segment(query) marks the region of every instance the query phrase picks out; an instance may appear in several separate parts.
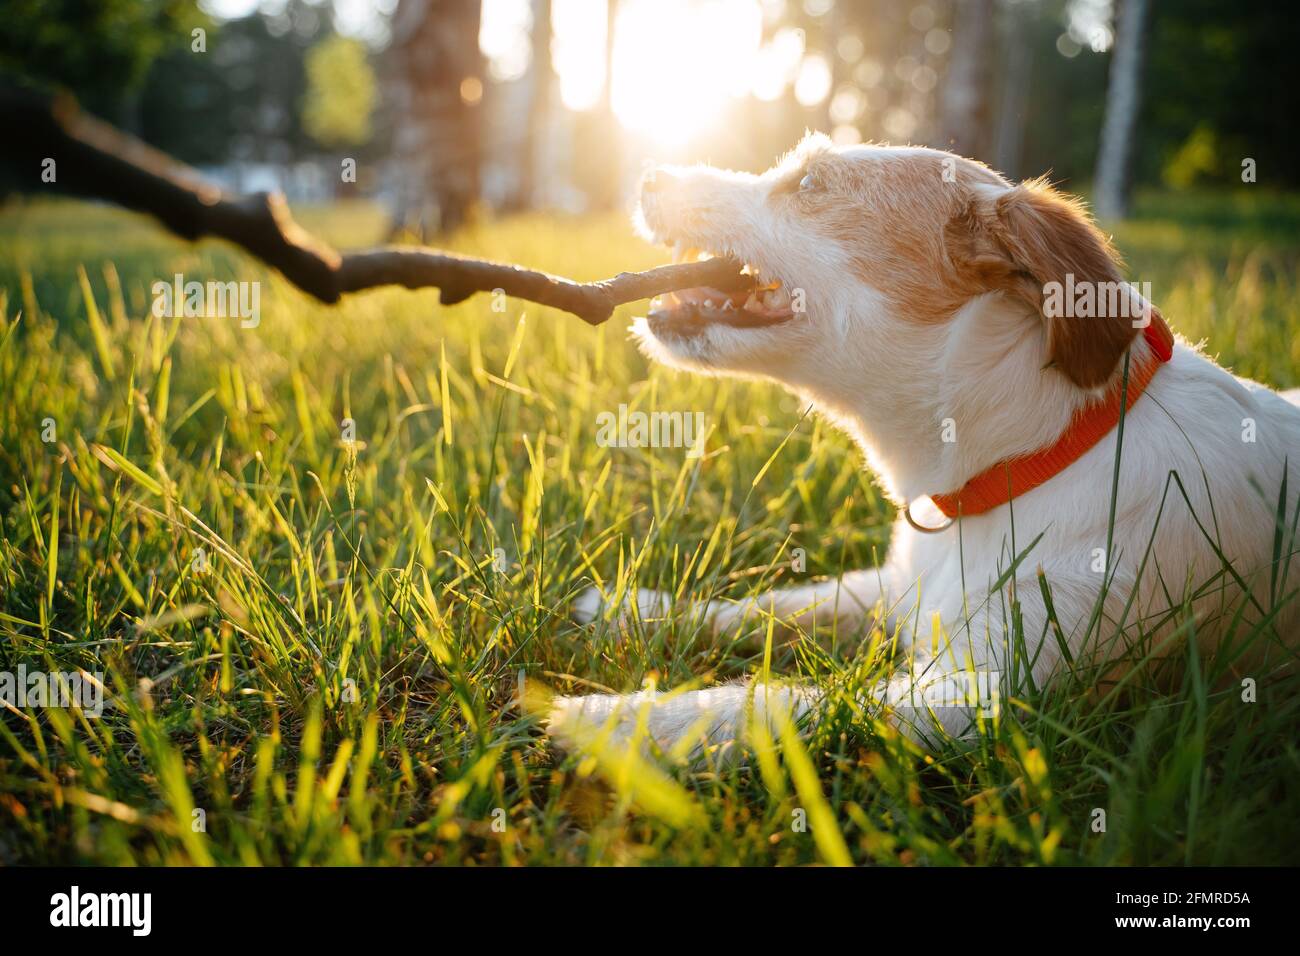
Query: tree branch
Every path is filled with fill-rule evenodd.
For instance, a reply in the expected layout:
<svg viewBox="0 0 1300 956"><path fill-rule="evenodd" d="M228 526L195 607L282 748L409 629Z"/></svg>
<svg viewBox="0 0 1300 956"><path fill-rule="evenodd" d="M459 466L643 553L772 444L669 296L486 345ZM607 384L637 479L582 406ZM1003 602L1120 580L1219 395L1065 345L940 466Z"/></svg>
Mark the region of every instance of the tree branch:
<svg viewBox="0 0 1300 956"><path fill-rule="evenodd" d="M70 97L52 97L0 83L0 127L12 133L0 156L20 176L39 181L46 159L55 160L53 188L79 196L100 199L152 216L173 233L191 241L207 236L228 240L279 271L293 284L322 302L335 304L341 295L394 284L411 289L438 287L442 304L455 304L480 291L494 291L567 311L594 325L605 322L618 305L685 288L709 286L732 292L750 281L740 275L740 264L727 258L665 266L639 273L626 273L601 281L584 283L512 265L454 255L426 247L391 246L341 254L297 225L281 195L264 193L232 198L165 154L80 111Z"/></svg>

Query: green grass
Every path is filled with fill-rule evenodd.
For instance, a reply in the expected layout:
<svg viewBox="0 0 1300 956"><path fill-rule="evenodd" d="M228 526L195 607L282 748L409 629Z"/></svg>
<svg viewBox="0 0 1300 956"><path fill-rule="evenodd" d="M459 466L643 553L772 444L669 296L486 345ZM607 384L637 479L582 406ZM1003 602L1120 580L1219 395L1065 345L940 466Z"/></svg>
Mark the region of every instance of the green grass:
<svg viewBox="0 0 1300 956"><path fill-rule="evenodd" d="M1198 659L1166 690L1143 668L1122 692L1100 695L1084 674L1022 699L977 742L923 755L848 703L882 666L878 644L847 633L774 645L769 667L835 689L829 713L805 744L732 766L652 767L557 753L516 700L518 684L567 692L728 679L762 670L764 648L702 634L686 622L646 622L630 636L571 623L566 604L589 581L728 596L870 564L886 550L891 515L850 444L774 387L706 380L649 367L625 339L629 307L603 328L517 301L502 315L483 296L444 310L431 292L379 291L324 309L221 244L183 245L138 218L97 206L35 203L0 210L0 668L102 672L109 692L102 719L60 709L0 710L0 863L799 864L840 860L881 864L1300 863L1300 677L1262 675L1258 704L1215 689L1216 663ZM1283 387L1300 379L1300 200L1150 196L1117 237L1135 277L1148 280L1169 321L1237 370ZM489 225L457 236L456 248L591 279L661 261L619 218L571 220L534 216ZM262 323L254 330L229 319L153 320L148 287L178 271L190 278L262 278ZM703 461L671 449L604 449L595 444L597 414L619 407L705 412L711 431ZM371 243L382 225L364 206L300 217L340 245ZM342 442L341 419L355 419L357 445ZM790 570L793 547L806 550L806 572ZM1107 810L1106 832L1093 832L1094 809ZM42 441L43 420L53 419L57 440ZM812 831L790 826L806 808Z"/></svg>

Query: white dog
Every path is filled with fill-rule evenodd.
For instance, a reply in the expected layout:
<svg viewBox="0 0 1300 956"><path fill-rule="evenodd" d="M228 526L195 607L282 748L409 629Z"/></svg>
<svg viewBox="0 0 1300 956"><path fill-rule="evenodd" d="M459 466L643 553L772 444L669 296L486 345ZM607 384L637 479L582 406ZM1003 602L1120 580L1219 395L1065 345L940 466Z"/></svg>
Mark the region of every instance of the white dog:
<svg viewBox="0 0 1300 956"><path fill-rule="evenodd" d="M969 733L990 692L1006 694L1016 652L1039 686L1056 671L1066 646L1073 661L1118 662L1138 632L1166 641L1164 655L1184 653L1172 620L1186 601L1194 611L1200 647L1213 650L1234 612L1263 625L1269 636L1235 664L1239 674L1289 657L1297 619L1294 601L1275 614L1294 537L1292 502L1279 520L1278 501L1288 467L1290 498L1300 486L1300 412L1289 398L1229 373L1172 334L1148 298L1123 281L1116 254L1079 203L1039 181L1013 185L979 163L925 148L836 147L815 134L763 176L698 167L655 169L642 183L640 217L653 240L744 261L756 278L749 297L697 289L664 298L633 329L645 353L679 369L779 381L854 438L900 513L885 566L745 600L694 607L715 631L766 626L769 613L791 628L883 626L905 651L903 667L862 704L877 708L914 739ZM601 729L625 739L639 720L664 748L687 736L714 742L743 738L747 720L781 709L798 714L816 711L817 694L798 685L737 683L686 693L558 698L548 725L563 740ZM676 613L665 595L641 590L637 609L643 617ZM588 591L574 609L580 620L596 617L604 597ZM1012 602L1018 601L1024 640L1013 649Z"/></svg>

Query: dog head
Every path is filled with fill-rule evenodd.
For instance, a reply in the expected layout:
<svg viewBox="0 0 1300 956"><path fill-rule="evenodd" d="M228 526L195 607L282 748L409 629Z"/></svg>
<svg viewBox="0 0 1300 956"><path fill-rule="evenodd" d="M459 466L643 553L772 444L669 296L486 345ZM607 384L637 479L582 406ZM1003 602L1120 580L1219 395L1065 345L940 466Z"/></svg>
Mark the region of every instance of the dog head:
<svg viewBox="0 0 1300 956"><path fill-rule="evenodd" d="M811 135L772 169L759 176L704 167L664 167L646 174L637 217L649 238L672 245L679 259L710 253L746 262L753 289L731 295L699 288L660 298L632 330L646 353L662 362L689 370L779 381L810 401L855 436L895 501L952 487L1000 459L1034 450L1056 439L1076 409L1113 383L1126 350L1143 324L1155 310L1124 283L1117 254L1079 202L1040 180L1014 185L979 163L933 149L866 145L837 148L823 135ZM1090 313L1061 309L1060 288L1098 290ZM939 438L941 423L952 421L963 431L961 443ZM1109 299L1099 293L1103 286L1119 295Z"/></svg>
<svg viewBox="0 0 1300 956"><path fill-rule="evenodd" d="M633 329L646 352L663 362L699 371L775 379L818 398L828 388L869 396L882 384L894 388L900 372L935 375L952 351L950 324L967 303L993 294L1019 317L1018 333L1035 341L1041 369L1084 391L1108 384L1137 329L1126 313L1081 321L1044 310L1045 293L1052 283L1122 283L1118 257L1079 203L1039 180L1014 186L981 164L936 150L865 145L840 148L814 133L767 173L755 175L703 167L664 167L648 171L642 185L638 221L649 238L672 245L679 259L705 254L730 256L747 263L754 289L730 296L717 290L697 289L662 297Z"/></svg>

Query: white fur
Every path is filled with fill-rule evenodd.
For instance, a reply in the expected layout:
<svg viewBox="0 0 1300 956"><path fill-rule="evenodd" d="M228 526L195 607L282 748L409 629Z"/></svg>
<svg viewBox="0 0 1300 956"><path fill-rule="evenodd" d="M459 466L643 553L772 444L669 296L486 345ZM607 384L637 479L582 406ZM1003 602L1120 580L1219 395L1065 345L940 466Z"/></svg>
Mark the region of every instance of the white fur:
<svg viewBox="0 0 1300 956"><path fill-rule="evenodd" d="M1049 445L1089 396L1057 371L1044 370L1045 338L1041 316L997 293L974 297L947 323L920 326L891 313L881 293L854 276L846 251L765 201L779 170L760 177L700 167L676 171L689 218L654 196L645 196L641 214L649 232L740 257L808 292L808 315L767 329L737 329L715 324L697 339L658 339L643 319L633 329L646 354L680 368L778 381L812 404L854 438L891 499L930 526L944 521L925 495L951 491L995 462ZM834 623L843 631L864 626L878 613L905 648L907 663L891 683L875 688L869 705L887 701L890 720L917 739L937 729L960 735L973 725L975 707L910 707L904 700L925 681L956 681L969 669L1008 673L1006 610L1009 585L990 595L989 588L1012 562L1012 514L1017 551L1042 536L1013 578L1028 641L1038 643L1048 621L1036 574L1040 567L1051 585L1056 614L1074 656L1114 659L1122 646L1081 647L1103 580L1093 568L1095 549L1106 548L1117 432L1113 432L1048 482L987 513L962 520L960 554L957 528L921 535L899 518L884 566L735 603L717 600L700 609L716 632L738 629L768 613L801 628ZM1291 508L1300 485L1300 390L1283 395L1229 373L1182 340L1126 417L1110 565L1114 574L1100 634L1108 637L1131 597L1126 623L1152 622L1222 568L1204 533L1213 536L1266 610L1279 483L1289 459ZM815 709L816 693L806 687L734 685L650 699L639 694L556 699L549 726L564 740L606 723L625 739L639 712L659 744L670 747L688 732L715 742L742 736L751 699L776 693L777 703L799 714ZM1194 603L1202 648L1215 648L1237 589L1230 578ZM1032 673L1039 685L1058 670L1060 653L1054 637L1042 638ZM949 652L930 659L931 620L937 614L950 640ZM638 611L664 613L669 597L641 590ZM579 602L578 618L591 621L600 610L600 596L589 593ZM1276 630L1288 640L1297 627L1294 607L1277 619ZM941 422L955 420L957 441L943 442ZM1144 359L1149 346L1139 337L1131 351L1133 363ZM1256 441L1242 441L1245 419L1255 421ZM1191 504L1186 503L1169 473L1177 472ZM880 147L859 147L841 153L850 158ZM1165 497L1150 556L1146 553Z"/></svg>

